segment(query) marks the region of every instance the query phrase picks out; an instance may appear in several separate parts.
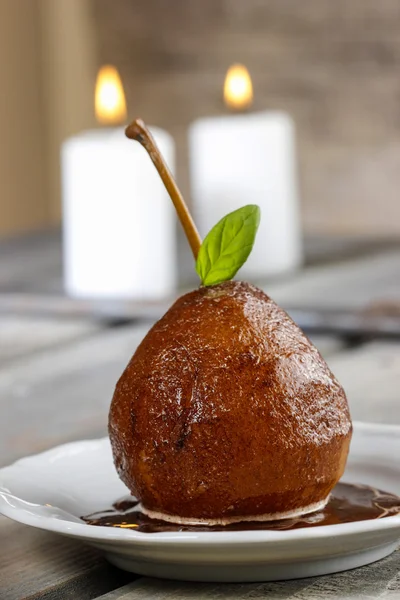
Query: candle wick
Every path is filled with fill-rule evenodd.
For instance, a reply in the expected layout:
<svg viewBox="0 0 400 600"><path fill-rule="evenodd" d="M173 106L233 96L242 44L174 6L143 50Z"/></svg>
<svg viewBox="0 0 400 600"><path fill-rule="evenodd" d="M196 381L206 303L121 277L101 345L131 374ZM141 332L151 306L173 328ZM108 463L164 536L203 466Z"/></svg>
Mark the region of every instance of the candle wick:
<svg viewBox="0 0 400 600"><path fill-rule="evenodd" d="M147 151L163 182L174 205L195 259L196 260L202 241L185 201L153 137L143 121L140 119L135 119L131 124L127 126L125 133L128 138L138 141Z"/></svg>

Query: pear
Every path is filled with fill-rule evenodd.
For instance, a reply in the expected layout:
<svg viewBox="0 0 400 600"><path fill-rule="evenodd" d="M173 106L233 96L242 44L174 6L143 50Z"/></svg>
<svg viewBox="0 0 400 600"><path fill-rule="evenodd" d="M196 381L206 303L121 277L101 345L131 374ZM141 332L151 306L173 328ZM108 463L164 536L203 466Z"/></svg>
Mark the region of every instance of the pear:
<svg viewBox="0 0 400 600"><path fill-rule="evenodd" d="M109 433L115 465L122 480L142 504L142 510L151 517L185 523L227 524L238 521L285 518L318 510L325 505L332 489L343 473L351 439L352 427L345 393L312 343L282 309L261 290L247 283L230 281L251 252L260 218L259 206L249 204L227 215L216 225L202 242L186 205L149 131L141 120L135 120L126 130L127 136L140 142L148 152L172 199L194 255L202 286L178 299L146 335L117 383L109 414Z"/></svg>
<svg viewBox="0 0 400 600"><path fill-rule="evenodd" d="M152 328L139 346L117 384L109 415L109 433L116 467L120 477L151 515L177 521L223 523L243 520L280 518L316 510L325 504L332 489L342 475L346 462L352 430L347 400L344 392L316 348L284 311L260 289L244 282L228 281L215 286L203 287L181 297Z"/></svg>

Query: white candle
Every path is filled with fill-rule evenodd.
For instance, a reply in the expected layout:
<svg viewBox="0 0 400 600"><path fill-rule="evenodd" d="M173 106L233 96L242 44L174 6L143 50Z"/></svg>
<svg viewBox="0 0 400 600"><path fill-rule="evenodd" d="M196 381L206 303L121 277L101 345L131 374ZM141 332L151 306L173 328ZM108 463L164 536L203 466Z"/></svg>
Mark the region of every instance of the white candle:
<svg viewBox="0 0 400 600"><path fill-rule="evenodd" d="M189 139L193 210L194 216L202 237L227 213L247 204L258 204L261 209L261 221L254 248L240 275L254 280L291 271L302 263L302 250L295 152L294 126L289 116L281 112L266 111L257 113L247 113L211 118L200 119L192 124L189 131Z"/></svg>
<svg viewBox="0 0 400 600"><path fill-rule="evenodd" d="M61 155L62 170L64 279L65 290L70 296L85 298L136 299L140 300L162 298L172 293L176 285L175 218L171 202L159 177L145 150L139 144L125 138L123 127L88 131L67 140L63 145ZM170 168L174 169L174 144L170 135L161 129L150 128Z"/></svg>

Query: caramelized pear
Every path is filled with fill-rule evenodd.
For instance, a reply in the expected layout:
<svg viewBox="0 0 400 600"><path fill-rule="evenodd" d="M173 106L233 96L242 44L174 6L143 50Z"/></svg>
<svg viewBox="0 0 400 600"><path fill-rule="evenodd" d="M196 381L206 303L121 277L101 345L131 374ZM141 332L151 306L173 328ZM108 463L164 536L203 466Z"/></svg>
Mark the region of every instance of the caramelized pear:
<svg viewBox="0 0 400 600"><path fill-rule="evenodd" d="M109 414L109 432L114 459L119 475L150 516L181 522L220 524L244 520L284 518L317 510L326 504L330 492L343 473L351 437L351 422L345 393L316 349L293 321L260 289L245 283L230 281L247 258L253 245L260 218L260 207L249 204L221 219L202 242L182 196L149 131L141 120L135 119L126 130L126 135L145 147L172 199L196 261L196 270L204 286L181 297L153 327L139 346L117 384Z"/></svg>
<svg viewBox="0 0 400 600"><path fill-rule="evenodd" d="M277 518L313 511L324 505L332 489L343 473L349 448L352 427L345 393L316 348L284 311L261 290L246 283L230 281L213 286L200 288L181 297L152 328L139 346L117 384L109 416L109 431L115 465L122 480L151 515L182 521L224 523L240 520Z"/></svg>

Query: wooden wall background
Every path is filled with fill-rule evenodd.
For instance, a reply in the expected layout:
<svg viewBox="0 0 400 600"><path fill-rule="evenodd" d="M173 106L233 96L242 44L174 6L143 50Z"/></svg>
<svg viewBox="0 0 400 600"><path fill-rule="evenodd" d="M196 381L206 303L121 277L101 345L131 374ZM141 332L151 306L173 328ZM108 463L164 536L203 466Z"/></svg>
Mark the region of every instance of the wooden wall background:
<svg viewBox="0 0 400 600"><path fill-rule="evenodd" d="M120 70L126 87L130 116L140 115L149 122L166 127L178 141L178 176L183 188L188 191L186 147L186 129L191 120L202 115L218 114L224 111L221 100L222 83L227 67L236 60L245 63L251 72L255 90L255 108L283 109L291 113L297 124L304 221L307 231L351 234L400 235L400 1L394 0L207 0L90 0L96 34L98 63L114 62Z"/></svg>
<svg viewBox="0 0 400 600"><path fill-rule="evenodd" d="M297 126L304 223L307 232L387 236L400 236L400 0L219 0L7 0L0 0L0 71L2 86L0 97L0 235L48 227L60 221L59 147L65 137L94 125L93 98L96 68L109 61L120 69L126 89L130 116L140 116L171 131L177 141L179 182L189 198L186 133L189 123L198 116L225 113L221 97L225 73L231 62L245 62L254 80L255 109L283 109L292 114Z"/></svg>
<svg viewBox="0 0 400 600"><path fill-rule="evenodd" d="M41 90L39 84L41 75L40 64L40 44L38 4L35 0L22 4L23 0L0 0L0 79L1 83L0 100L0 233L7 233L40 227L48 216L48 207L43 194L45 182L42 135L44 125Z"/></svg>
<svg viewBox="0 0 400 600"><path fill-rule="evenodd" d="M59 158L60 144L67 136L95 125L93 111L93 93L96 70L94 19L90 0L0 0L0 191L0 236L11 236L37 229L41 230L58 224L60 220L60 179Z"/></svg>

